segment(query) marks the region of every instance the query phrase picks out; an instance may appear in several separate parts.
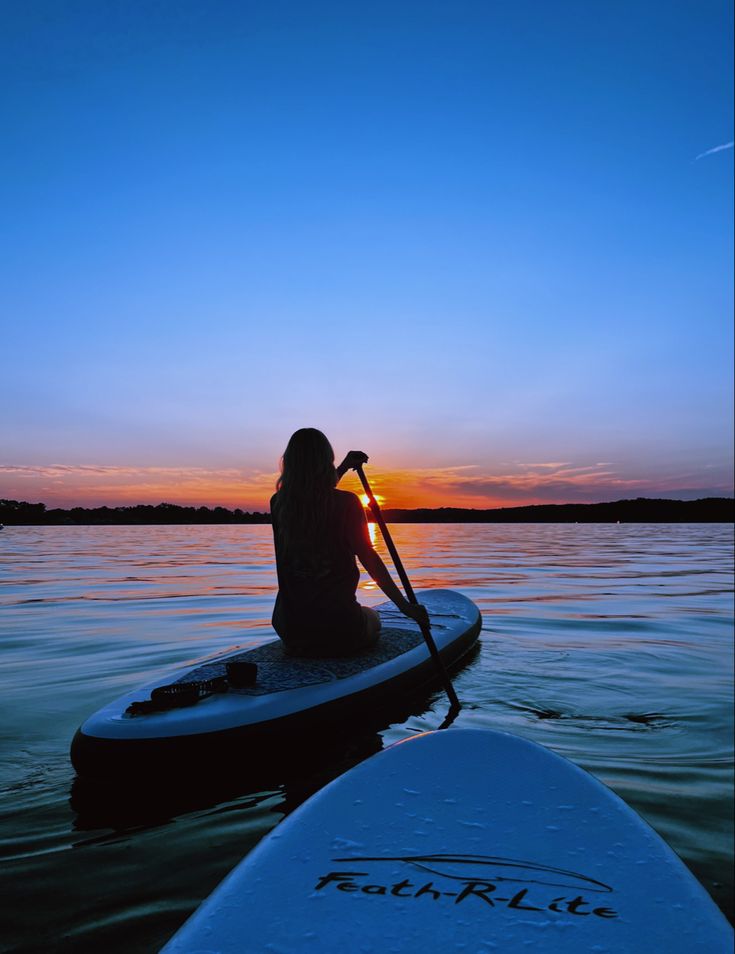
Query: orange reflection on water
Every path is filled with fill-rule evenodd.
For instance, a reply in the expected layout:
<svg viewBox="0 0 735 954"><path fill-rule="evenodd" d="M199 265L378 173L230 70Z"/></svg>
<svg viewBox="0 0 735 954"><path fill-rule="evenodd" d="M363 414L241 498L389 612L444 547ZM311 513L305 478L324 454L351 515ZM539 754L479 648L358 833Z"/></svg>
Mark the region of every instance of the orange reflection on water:
<svg viewBox="0 0 735 954"><path fill-rule="evenodd" d="M363 573L360 584L360 588L364 590L377 590L377 585L370 577ZM368 521L367 525L371 544L375 546L377 537L376 530L376 525L374 522Z"/></svg>
<svg viewBox="0 0 735 954"><path fill-rule="evenodd" d="M362 574L362 579L360 583L360 588L364 590L377 590L377 584L368 576L366 574ZM374 522L368 521L368 530L371 544L375 547L376 539L376 525Z"/></svg>

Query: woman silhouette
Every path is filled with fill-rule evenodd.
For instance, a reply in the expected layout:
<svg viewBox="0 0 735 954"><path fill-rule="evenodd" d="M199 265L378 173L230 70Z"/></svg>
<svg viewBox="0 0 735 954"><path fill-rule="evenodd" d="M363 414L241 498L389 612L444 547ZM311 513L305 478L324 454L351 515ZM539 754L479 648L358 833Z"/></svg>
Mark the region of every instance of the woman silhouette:
<svg viewBox="0 0 735 954"><path fill-rule="evenodd" d="M355 595L360 576L355 557L385 594L407 616L422 624L429 622L424 606L409 603L395 584L381 558L372 547L363 507L354 494L336 489L336 484L348 469L352 469L369 460L362 451L350 451L338 468L334 468L334 451L324 433L312 428L303 428L292 434L282 458L281 472L271 504L279 590L273 614L272 624L291 655L310 656L344 656L359 652L378 641L381 622L375 610L359 605Z"/></svg>

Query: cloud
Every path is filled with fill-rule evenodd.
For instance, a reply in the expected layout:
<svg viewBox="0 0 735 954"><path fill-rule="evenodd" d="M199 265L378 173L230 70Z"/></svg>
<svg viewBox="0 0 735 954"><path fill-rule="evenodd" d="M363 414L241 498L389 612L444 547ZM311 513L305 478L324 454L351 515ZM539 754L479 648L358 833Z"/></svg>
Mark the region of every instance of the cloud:
<svg viewBox="0 0 735 954"><path fill-rule="evenodd" d="M708 150L696 156L694 160L695 161L715 153L717 153L725 150L732 149L735 144L735 142L732 141L727 143L719 145Z"/></svg>
<svg viewBox="0 0 735 954"><path fill-rule="evenodd" d="M276 474L242 468L168 467L152 467L53 464L49 465L0 465L0 498L40 500L50 506L89 506L168 502L186 505L221 505L252 510L267 510L270 496L275 488Z"/></svg>

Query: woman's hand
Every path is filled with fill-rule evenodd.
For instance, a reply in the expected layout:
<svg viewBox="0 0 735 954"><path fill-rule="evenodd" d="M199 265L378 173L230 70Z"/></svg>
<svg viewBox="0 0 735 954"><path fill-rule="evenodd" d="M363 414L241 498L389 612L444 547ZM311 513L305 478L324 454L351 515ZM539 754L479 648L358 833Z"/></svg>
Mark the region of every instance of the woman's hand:
<svg viewBox="0 0 735 954"><path fill-rule="evenodd" d="M342 463L336 469L336 478L338 482L348 469L355 469L368 461L368 455L361 451L349 451Z"/></svg>
<svg viewBox="0 0 735 954"><path fill-rule="evenodd" d="M359 466L368 462L368 455L361 451L351 450L347 454L344 460L340 466L340 470L344 472L349 469L355 469Z"/></svg>
<svg viewBox="0 0 735 954"><path fill-rule="evenodd" d="M400 606L401 612L418 623L422 628L430 625L428 612L424 606L420 604L416 604L405 601L405 604Z"/></svg>

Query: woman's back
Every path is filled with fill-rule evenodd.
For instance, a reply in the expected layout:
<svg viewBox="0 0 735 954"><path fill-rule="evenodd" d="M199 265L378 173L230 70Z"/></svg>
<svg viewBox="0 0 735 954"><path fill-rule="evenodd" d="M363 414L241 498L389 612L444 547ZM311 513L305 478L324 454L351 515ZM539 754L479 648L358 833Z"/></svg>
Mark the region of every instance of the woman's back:
<svg viewBox="0 0 735 954"><path fill-rule="evenodd" d="M305 534L292 515L284 514L278 491L271 500L271 504L279 590L273 622L277 632L288 646L296 648L306 643L318 646L326 651L360 633L363 623L361 611L355 595L360 577L355 555L369 535L362 505L354 494L332 488L315 525L309 526L309 533Z"/></svg>

